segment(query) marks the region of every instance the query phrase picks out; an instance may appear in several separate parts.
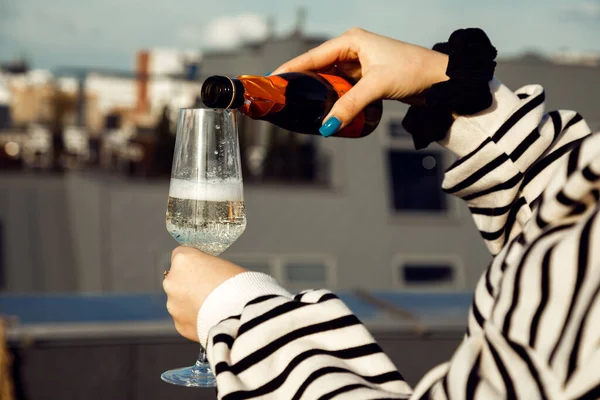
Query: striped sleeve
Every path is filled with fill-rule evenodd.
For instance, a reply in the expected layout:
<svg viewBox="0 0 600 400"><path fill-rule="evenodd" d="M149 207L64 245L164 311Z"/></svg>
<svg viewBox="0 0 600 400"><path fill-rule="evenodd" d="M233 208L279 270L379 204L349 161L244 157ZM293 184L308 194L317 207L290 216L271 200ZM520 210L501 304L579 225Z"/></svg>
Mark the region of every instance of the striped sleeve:
<svg viewBox="0 0 600 400"><path fill-rule="evenodd" d="M529 86L513 93L496 81L491 84L496 99L491 110L471 118L457 118L444 145L459 154L457 162L448 169L444 183L445 190L463 198L471 208L475 222L494 257L477 285L468 321L468 333L450 361L429 372L415 388L412 399L600 399L600 325L591 322L600 316L600 225L598 221L600 192L600 134L592 134L580 115L571 111L544 112L544 90L538 86Z"/></svg>
<svg viewBox="0 0 600 400"><path fill-rule="evenodd" d="M596 323L600 315L600 133L583 138L557 165L530 220L523 229L495 258L477 286L469 318L469 333L449 361L427 374L415 389L412 399L599 399L600 393L600 325Z"/></svg>
<svg viewBox="0 0 600 400"><path fill-rule="evenodd" d="M545 94L543 89L536 85L527 86L514 93L494 79L490 86L495 99L492 107L476 116L457 118L442 145L448 148L459 156L458 160L447 170L443 185L444 191L458 196L466 201L482 237L493 255L497 255L509 240L520 234L533 214L542 193L560 163L583 138L590 134L590 129L580 115L571 111L556 111L545 113Z"/></svg>
<svg viewBox="0 0 600 400"><path fill-rule="evenodd" d="M322 290L305 292L292 299L275 295L261 296L248 303L240 315L228 318L210 330L207 353L217 379L219 398L228 400L257 398L316 399L330 399L338 396L353 399L383 398L405 399L410 396L410 389L400 374L355 315L331 292Z"/></svg>

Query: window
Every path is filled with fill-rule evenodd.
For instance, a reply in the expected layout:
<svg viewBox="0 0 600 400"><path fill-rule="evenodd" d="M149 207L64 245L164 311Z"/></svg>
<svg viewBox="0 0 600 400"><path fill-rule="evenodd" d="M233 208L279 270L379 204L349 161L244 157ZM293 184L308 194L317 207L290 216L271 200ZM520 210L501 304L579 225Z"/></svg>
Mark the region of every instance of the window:
<svg viewBox="0 0 600 400"><path fill-rule="evenodd" d="M294 283L325 283L327 280L326 268L324 264L309 262L288 262L285 266L285 277L287 282Z"/></svg>
<svg viewBox="0 0 600 400"><path fill-rule="evenodd" d="M395 256L392 262L392 273L395 286L402 289L427 290L461 290L465 288L466 284L466 275L464 267L461 260L458 256L450 254L410 254L402 253Z"/></svg>
<svg viewBox="0 0 600 400"><path fill-rule="evenodd" d="M241 253L235 254L236 253L224 257L233 263L243 267L251 271L263 273L270 275L278 279L279 277L279 272L277 266L276 259L273 255L257 253Z"/></svg>
<svg viewBox="0 0 600 400"><path fill-rule="evenodd" d="M249 270L269 274L283 285L293 291L310 288L316 288L333 287L335 283L335 259L325 254L287 254L253 253L239 253L226 256L226 259Z"/></svg>
<svg viewBox="0 0 600 400"><path fill-rule="evenodd" d="M426 264L420 265L410 264L401 265L401 270L399 275L403 277L404 282L411 284L429 284L444 283L442 284L452 283L454 276L454 271L451 266L442 264Z"/></svg>
<svg viewBox="0 0 600 400"><path fill-rule="evenodd" d="M255 121L248 118L241 118L239 121L241 162L244 179L246 183L272 183L290 185L304 185L327 186L330 182L330 156L320 148L319 138L311 135L301 135L283 130L274 125L259 121Z"/></svg>
<svg viewBox="0 0 600 400"><path fill-rule="evenodd" d="M109 130L118 129L121 125L121 115L114 113L112 113L105 116L104 121L105 129Z"/></svg>
<svg viewBox="0 0 600 400"><path fill-rule="evenodd" d="M447 199L441 188L443 169L441 153L436 151L416 151L393 149L388 153L391 179L391 199L392 205L396 211L408 211L445 212L447 208Z"/></svg>
<svg viewBox="0 0 600 400"><path fill-rule="evenodd" d="M11 115L9 106L5 104L0 104L0 130L5 129L7 129L11 127Z"/></svg>

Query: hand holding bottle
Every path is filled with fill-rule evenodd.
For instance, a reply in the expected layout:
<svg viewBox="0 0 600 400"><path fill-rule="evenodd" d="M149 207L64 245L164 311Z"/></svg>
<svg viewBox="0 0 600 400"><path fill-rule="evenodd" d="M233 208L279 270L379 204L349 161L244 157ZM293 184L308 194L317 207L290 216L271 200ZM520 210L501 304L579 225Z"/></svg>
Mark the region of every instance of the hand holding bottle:
<svg viewBox="0 0 600 400"><path fill-rule="evenodd" d="M418 96L425 90L434 84L448 79L445 73L449 58L445 54L376 34L357 28L353 29L287 62L276 69L272 74L308 71L324 71L346 76L357 81L356 85L337 101L326 118L320 132L327 136L344 127L369 104L378 99L393 99L411 103L418 102Z"/></svg>

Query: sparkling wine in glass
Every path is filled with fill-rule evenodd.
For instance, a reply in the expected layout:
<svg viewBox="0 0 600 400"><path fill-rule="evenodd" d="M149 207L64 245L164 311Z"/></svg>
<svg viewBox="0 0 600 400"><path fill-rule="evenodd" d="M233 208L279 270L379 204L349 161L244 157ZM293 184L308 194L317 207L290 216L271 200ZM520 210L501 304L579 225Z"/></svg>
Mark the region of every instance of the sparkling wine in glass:
<svg viewBox="0 0 600 400"><path fill-rule="evenodd" d="M215 256L219 255L241 236L245 229L246 223L243 196L243 188L237 127L236 111L215 109L182 109L179 114L176 141L166 217L166 226L168 231L181 245L195 248ZM216 380L206 358L204 350L201 346L199 357L194 366L167 371L160 376L163 380L172 384L191 387L215 387Z"/></svg>

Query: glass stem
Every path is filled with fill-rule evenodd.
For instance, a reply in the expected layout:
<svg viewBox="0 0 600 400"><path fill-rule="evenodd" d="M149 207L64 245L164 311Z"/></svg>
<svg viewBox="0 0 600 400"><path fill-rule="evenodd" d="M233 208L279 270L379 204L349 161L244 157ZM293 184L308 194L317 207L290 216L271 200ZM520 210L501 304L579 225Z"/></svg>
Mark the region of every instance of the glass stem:
<svg viewBox="0 0 600 400"><path fill-rule="evenodd" d="M204 364L208 364L208 360L206 354L206 352L202 346L200 346L199 354L198 359L199 362Z"/></svg>
<svg viewBox="0 0 600 400"><path fill-rule="evenodd" d="M204 348L201 345L198 358L195 364L192 368L192 373L197 374L203 374L212 373Z"/></svg>

